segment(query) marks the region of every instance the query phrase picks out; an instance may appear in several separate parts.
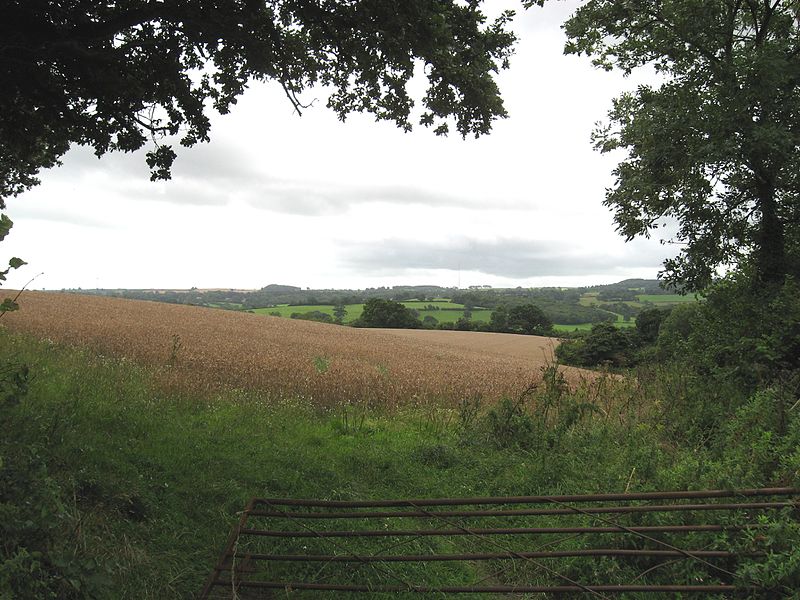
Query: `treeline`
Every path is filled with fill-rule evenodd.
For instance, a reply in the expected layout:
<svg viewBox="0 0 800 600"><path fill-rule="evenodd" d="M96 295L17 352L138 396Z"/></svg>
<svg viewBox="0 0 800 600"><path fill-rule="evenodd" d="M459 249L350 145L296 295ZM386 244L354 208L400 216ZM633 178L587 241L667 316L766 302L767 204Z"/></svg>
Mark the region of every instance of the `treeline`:
<svg viewBox="0 0 800 600"><path fill-rule="evenodd" d="M654 295L665 295L675 293L675 290L665 286L661 280L639 279L627 279L616 283L578 288L581 293L598 293L598 299L606 301L612 301L619 300L623 301L636 300L635 296L639 294Z"/></svg>
<svg viewBox="0 0 800 600"><path fill-rule="evenodd" d="M611 311L592 306L586 306L579 304L583 292L581 288L512 288L506 289L471 291L461 291L452 295L452 301L464 305L467 309L478 308L494 309L500 306L512 307L529 304L533 304L543 311L552 323L569 324L596 323L607 321L616 321L616 316Z"/></svg>
<svg viewBox="0 0 800 600"><path fill-rule="evenodd" d="M416 300L424 301L450 297L458 289L435 286L402 286L369 288L362 290L308 289L292 286L271 284L259 290L203 290L195 288L183 290L122 289L118 290L69 290L87 294L203 306L218 306L233 305L244 310L282 305L310 306L315 305L361 304L372 298L389 299L397 301Z"/></svg>
<svg viewBox="0 0 800 600"><path fill-rule="evenodd" d="M469 310L465 310L463 316L453 323L440 323L433 317L427 314L422 320L416 311L392 300L373 298L366 302L361 316L350 324L355 327L421 329L441 329L471 331L481 331L535 335L553 335L553 324L543 311L533 304L525 304L512 307L500 306L493 311L489 323L472 321ZM314 318L310 312L299 318ZM328 314L322 319L328 322L332 320Z"/></svg>
<svg viewBox="0 0 800 600"><path fill-rule="evenodd" d="M646 362L651 362L656 354L656 348L663 322L668 322L664 329L674 330L681 327L677 323L683 319L687 309L694 309L693 305L681 305L675 309L646 309L638 313L634 327L622 329L611 323L596 323L588 334L579 334L572 339L562 342L556 349L556 355L560 361L574 366L589 367L603 366L612 367L629 367Z"/></svg>
<svg viewBox="0 0 800 600"><path fill-rule="evenodd" d="M510 308L530 304L537 306L552 323L572 325L616 321L615 312L629 318L634 317L637 310L621 303L606 307L584 306L579 303L581 296L588 288L509 288L466 290L436 286L403 286L368 288L363 290L305 289L293 286L271 284L259 290L250 291L236 290L152 290L148 289L114 290L76 290L85 293L171 303L245 310L283 305L301 306L363 304L373 298L398 302L413 300L424 302L447 298L471 311L477 309L495 309L501 306ZM642 287L649 293L659 284L655 280ZM296 318L305 318L305 311L298 310ZM317 320L327 320L320 312ZM465 322L458 327L467 327ZM631 280L636 284L641 280Z"/></svg>

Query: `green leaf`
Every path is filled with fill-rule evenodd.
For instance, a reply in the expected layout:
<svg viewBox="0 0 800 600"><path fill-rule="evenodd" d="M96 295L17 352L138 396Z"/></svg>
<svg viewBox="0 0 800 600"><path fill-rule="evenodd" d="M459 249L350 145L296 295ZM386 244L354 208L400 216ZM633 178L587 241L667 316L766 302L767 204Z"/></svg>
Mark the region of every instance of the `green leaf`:
<svg viewBox="0 0 800 600"><path fill-rule="evenodd" d="M0 303L0 313L11 312L19 309L19 305L11 299L7 298Z"/></svg>
<svg viewBox="0 0 800 600"><path fill-rule="evenodd" d="M12 269L16 269L28 263L25 262L25 261L17 257L14 257L9 260L9 268Z"/></svg>
<svg viewBox="0 0 800 600"><path fill-rule="evenodd" d="M2 241L8 234L14 223L3 213L0 217L0 241Z"/></svg>

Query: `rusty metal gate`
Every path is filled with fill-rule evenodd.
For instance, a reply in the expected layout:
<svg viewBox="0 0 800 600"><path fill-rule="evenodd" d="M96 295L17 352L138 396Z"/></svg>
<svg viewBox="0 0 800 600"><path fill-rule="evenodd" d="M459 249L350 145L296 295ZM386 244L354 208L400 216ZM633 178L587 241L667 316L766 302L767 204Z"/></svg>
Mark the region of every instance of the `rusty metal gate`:
<svg viewBox="0 0 800 600"><path fill-rule="evenodd" d="M689 491L548 496L422 499L413 500L341 501L255 498L248 503L200 597L205 598L271 598L293 593L387 593L476 594L575 593L599 597L628 592L673 594L688 593L729 595L752 587L734 577L737 563L743 556L758 561L760 553L745 541L757 539L761 515L784 509L797 513L800 490L792 488ZM783 590L770 590L775 597L783 596Z"/></svg>

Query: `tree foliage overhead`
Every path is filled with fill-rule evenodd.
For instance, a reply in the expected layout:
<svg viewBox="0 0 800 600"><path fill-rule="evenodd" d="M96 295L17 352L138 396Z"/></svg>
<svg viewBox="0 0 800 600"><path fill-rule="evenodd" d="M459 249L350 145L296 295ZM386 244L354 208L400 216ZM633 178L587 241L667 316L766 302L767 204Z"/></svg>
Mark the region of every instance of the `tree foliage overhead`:
<svg viewBox="0 0 800 600"><path fill-rule="evenodd" d="M506 66L515 38L506 28L511 12L489 24L480 9L480 1L434 0L148 0L8 0L0 8L0 141L0 202L37 184L37 172L54 165L73 143L92 147L98 156L113 150L130 152L152 143L147 159L153 179L168 179L175 152L163 139L176 137L184 147L209 139L208 109L226 113L251 80L276 81L299 112L302 92L317 84L331 91L327 104L342 119L352 112L369 112L408 131L412 124L413 101L407 87L416 67L422 66L429 85L422 99L420 122L443 135L452 121L461 136L487 134L494 119L506 116L493 74Z"/></svg>
<svg viewBox="0 0 800 600"><path fill-rule="evenodd" d="M667 219L679 224L675 240L682 248L678 256L665 262L665 280L689 289L700 289L710 281L719 265L752 264L758 283L780 283L787 274L798 274L798 227L800 214L800 5L794 0L589 0L564 24L568 37L567 52L592 56L596 66L619 69L627 74L640 67L651 66L661 75L661 84L643 86L616 99L609 114L611 123L595 132L596 147L604 153L622 149L629 154L615 169L616 182L604 202L614 209L618 230L629 239L648 235Z"/></svg>

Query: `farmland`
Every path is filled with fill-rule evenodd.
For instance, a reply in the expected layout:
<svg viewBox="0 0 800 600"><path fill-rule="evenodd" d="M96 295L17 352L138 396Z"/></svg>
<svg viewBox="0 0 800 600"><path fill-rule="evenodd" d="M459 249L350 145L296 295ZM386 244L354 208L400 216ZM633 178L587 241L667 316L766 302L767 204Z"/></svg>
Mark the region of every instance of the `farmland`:
<svg viewBox="0 0 800 600"><path fill-rule="evenodd" d="M454 323L464 315L465 306L445 300L435 300L433 301L403 301L403 305L416 311L420 319L431 316L441 323ZM324 305L281 305L270 307L252 309L251 312L258 314L285 317L290 317L294 313L320 312L334 317L334 305L328 304ZM346 311L343 323L350 324L361 316L364 303L343 305ZM489 322L492 310L483 309L475 309L471 311L471 320Z"/></svg>
<svg viewBox="0 0 800 600"><path fill-rule="evenodd" d="M129 358L141 364L161 368L161 378L168 383L201 391L224 387L259 389L277 398L294 397L309 398L321 405L364 402L393 405L432 400L451 405L475 395L494 400L517 393L540 374L542 367L550 362L557 340L506 334L482 334L468 338L458 337L459 332L436 331L437 340L408 339L393 332L349 328L290 319L266 318L249 313L70 294L32 292L25 294L25 310L5 315L8 329L87 348L104 355ZM592 374L568 367L564 372L574 386ZM521 350L499 353L491 350L498 345ZM443 339L460 341L442 343Z"/></svg>
<svg viewBox="0 0 800 600"><path fill-rule="evenodd" d="M716 406L736 395L736 387L705 388L700 404L683 399L685 364L637 370L635 377L614 377L561 368L571 387L541 368L550 363L555 340L530 336L439 330L366 330L207 308L66 294L24 293L22 311L5 314L0 332L0 360L9 373L25 364L19 380L7 376L0 432L0 482L14 480L5 492L0 537L19 553L12 567L24 592L10 597L193 598L203 584L243 506L252 497L363 499L611 492L797 484L800 424L795 410L766 430L759 421L773 419L775 398L767 394L726 412ZM794 565L800 536L793 513L766 524L777 532L755 549L775 564ZM475 563L457 574L437 566L411 565L404 573L411 579L463 585L486 577L485 565ZM579 580L618 582L632 573L615 561L604 571L587 559L570 573ZM696 567L672 561L647 573L647 583L662 584L697 575ZM543 571L498 570L501 582L552 582ZM725 418L710 445L707 430L696 426L698 413ZM583 541L559 536L546 540L564 550L584 550ZM47 572L26 551L55 559ZM469 540L455 540L451 552L475 551ZM528 396L518 392L532 380L540 383ZM422 554L429 544L411 540L410 547ZM770 568L780 582L797 576ZM720 543L718 537L696 538L703 545ZM377 574L358 572L352 583ZM79 584L86 596L72 593Z"/></svg>
<svg viewBox="0 0 800 600"><path fill-rule="evenodd" d="M254 389L223 389L206 398L183 386L163 389L163 366L146 366L86 349L9 333L0 328L0 360L31 364L33 376L26 401L7 408L0 424L0 454L21 483L11 488L4 508L10 535L17 536L22 523L25 548L46 543L46 556L67 557L69 579L58 569L28 572L18 585L38 585L33 593L10 597L83 597L70 593L79 582L87 598L194 598L201 588L244 504L253 496L349 499L537 494L546 488L575 491L614 490L643 485L639 476L631 483L630 463L646 473L697 459L695 452L656 452L655 428L611 428L623 412L609 413L608 426L572 425L555 446L547 430L527 440L513 429L491 429L492 420L463 410L421 405L388 412L376 405L358 414L348 405L324 410L301 398L275 399ZM123 332L118 322L137 316L155 317L115 303L105 303L106 313L80 313L104 318L67 337L64 328L53 328L60 337L88 343L92 325L106 334ZM455 576L437 567L413 566L407 573L408 578L435 581ZM477 564L452 581L466 584L484 575ZM708 468L691 469L692 484L709 481ZM42 313L42 299L29 295L24 310ZM162 329L157 323L148 342L160 345ZM676 468L676 485L685 485L684 469ZM632 414L629 402L619 402L627 418ZM615 460L600 460L613 445ZM470 551L456 541L453 551ZM579 547L559 539L559 547ZM46 581L52 594L41 596ZM320 332L327 326L307 322ZM126 326L125 335L141 335ZM517 335L512 343L531 339ZM212 357L206 357L211 368L217 368ZM194 313L207 316L209 311L194 309ZM407 332L441 335L449 332ZM179 320L168 309L168 320ZM19 314L12 328L20 328ZM517 572L507 575L512 584Z"/></svg>
<svg viewBox="0 0 800 600"><path fill-rule="evenodd" d="M650 305L656 305L662 307L686 303L697 302L697 297L693 295L667 294L634 294L634 300L621 301L631 307L644 308ZM581 305L588 306L597 306L601 307L614 303L614 301L600 300L597 292L587 292L582 295L579 301Z"/></svg>
<svg viewBox="0 0 800 600"><path fill-rule="evenodd" d="M583 288L523 288L467 290L434 286L400 286L359 290L345 289L314 289L272 284L258 290L191 289L187 290L89 290L90 294L108 297L147 300L169 303L227 309L288 318L295 314L301 318L334 319L334 307L341 305L345 310L343 325L353 324L362 314L364 303L372 298L396 301L413 310L421 321L427 318L427 327L451 328L467 314L473 328L487 328L493 310L501 306L509 308L523 304L533 304L542 310L559 332L587 331L593 323L611 320L621 327L634 326L637 312L653 307L669 308L680 303L696 301L695 297L664 293L657 280L626 280L613 284Z"/></svg>
<svg viewBox="0 0 800 600"><path fill-rule="evenodd" d="M277 305L279 306L251 309L250 312L261 315L277 316L287 318L296 313L319 312L333 316L334 305ZM344 305L346 312L344 323L349 323L356 319L360 316L363 309L363 304L350 304Z"/></svg>
<svg viewBox="0 0 800 600"><path fill-rule="evenodd" d="M646 308L670 308L679 304L698 301L695 296L672 294L631 294L631 300L612 301L599 299L598 292L588 291L581 294L577 302L579 306L599 309L606 315L613 318L615 325L622 328L635 327L635 313ZM443 299L427 301L402 301L403 305L416 311L420 320L430 315L440 324L453 324L464 316L464 311L469 308L462 304ZM290 317L296 313L318 312L333 316L334 304L300 305L282 304L270 307L250 309L252 313L286 317ZM554 330L558 332L589 331L595 321L588 322L554 323ZM489 323L493 309L483 308L474 308L469 310L469 319L474 323ZM351 324L362 315L363 303L344 305L346 313L342 323Z"/></svg>
<svg viewBox="0 0 800 600"><path fill-rule="evenodd" d="M696 302L698 297L689 294L685 295L673 294L653 295L651 294L641 294L637 296L639 302L646 303L650 303L658 305L669 305Z"/></svg>

